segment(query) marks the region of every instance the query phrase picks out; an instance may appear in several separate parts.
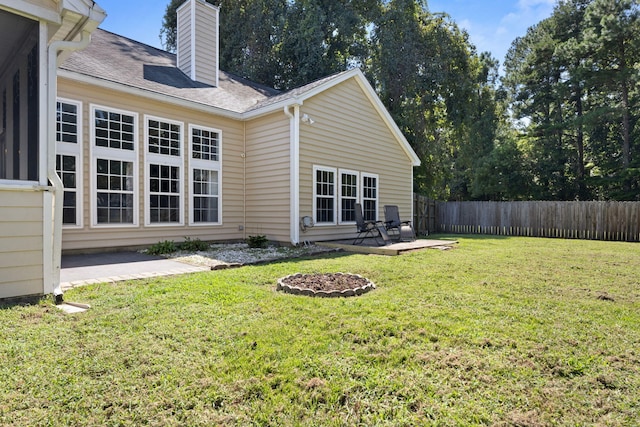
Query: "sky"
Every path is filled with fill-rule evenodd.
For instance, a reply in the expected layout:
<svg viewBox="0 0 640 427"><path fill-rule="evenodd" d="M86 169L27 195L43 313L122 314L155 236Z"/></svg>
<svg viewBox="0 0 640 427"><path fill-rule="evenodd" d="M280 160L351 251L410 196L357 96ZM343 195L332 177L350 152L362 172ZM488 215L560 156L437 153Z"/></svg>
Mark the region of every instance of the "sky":
<svg viewBox="0 0 640 427"><path fill-rule="evenodd" d="M502 63L512 41L517 37L526 34L527 28L550 16L557 0L427 0L429 9L432 13L445 11L462 28L469 33L471 42L476 46L478 52L488 51ZM101 28L138 41L160 48L162 48L159 37L160 29L168 0L97 0L98 4L107 11L107 17L101 26Z"/></svg>

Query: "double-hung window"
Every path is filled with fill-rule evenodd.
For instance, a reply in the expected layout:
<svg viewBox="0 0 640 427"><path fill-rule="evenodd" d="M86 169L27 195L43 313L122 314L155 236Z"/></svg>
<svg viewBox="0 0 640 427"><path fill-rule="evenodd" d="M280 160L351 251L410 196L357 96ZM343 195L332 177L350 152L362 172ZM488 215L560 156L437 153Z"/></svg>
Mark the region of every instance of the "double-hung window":
<svg viewBox="0 0 640 427"><path fill-rule="evenodd" d="M339 169L340 185L340 191L339 195L340 201L340 223L343 224L347 223L351 224L355 223L355 204L358 203L359 198L359 194L358 190L359 186L359 173L354 171L345 170Z"/></svg>
<svg viewBox="0 0 640 427"><path fill-rule="evenodd" d="M318 166L314 166L314 195L313 202L314 220L317 225L331 225L336 224L336 219L337 173L336 168L331 168Z"/></svg>
<svg viewBox="0 0 640 427"><path fill-rule="evenodd" d="M182 123L145 115L145 130L146 148L145 152L146 206L146 225L180 225L184 223L182 210L183 178L182 168L183 160L182 152L183 128Z"/></svg>
<svg viewBox="0 0 640 427"><path fill-rule="evenodd" d="M137 159L138 135L138 114L106 107L91 105L91 169L92 191L92 225L97 226L136 226L138 222L138 183L138 163Z"/></svg>
<svg viewBox="0 0 640 427"><path fill-rule="evenodd" d="M365 221L377 221L378 217L378 175L366 173L361 173L361 184L362 202L363 216Z"/></svg>
<svg viewBox="0 0 640 427"><path fill-rule="evenodd" d="M82 227L82 190L81 186L82 178L82 163L81 159L82 147L81 140L82 106L80 102L64 99L58 99L56 106L56 170L64 186L63 201L63 227Z"/></svg>
<svg viewBox="0 0 640 427"><path fill-rule="evenodd" d="M189 156L191 191L190 225L221 224L221 205L220 197L221 191L221 141L222 135L220 130L197 126L189 125Z"/></svg>

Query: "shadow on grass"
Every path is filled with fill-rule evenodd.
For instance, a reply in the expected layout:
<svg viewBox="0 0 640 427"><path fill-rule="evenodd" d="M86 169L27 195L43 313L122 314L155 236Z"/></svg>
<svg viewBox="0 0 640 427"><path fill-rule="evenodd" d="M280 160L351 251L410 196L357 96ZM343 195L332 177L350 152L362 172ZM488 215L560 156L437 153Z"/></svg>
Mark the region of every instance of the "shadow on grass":
<svg viewBox="0 0 640 427"><path fill-rule="evenodd" d="M449 233L445 234L430 234L427 238L431 239L446 240L456 240L462 238L472 240L508 240L516 238L522 238L522 236L512 236L498 235L476 234L456 234Z"/></svg>
<svg viewBox="0 0 640 427"><path fill-rule="evenodd" d="M33 296L25 296L8 298L4 299L0 299L0 310L8 310L17 307L25 307L36 306L40 305L43 301L49 302L53 302L52 297L50 296L37 295Z"/></svg>

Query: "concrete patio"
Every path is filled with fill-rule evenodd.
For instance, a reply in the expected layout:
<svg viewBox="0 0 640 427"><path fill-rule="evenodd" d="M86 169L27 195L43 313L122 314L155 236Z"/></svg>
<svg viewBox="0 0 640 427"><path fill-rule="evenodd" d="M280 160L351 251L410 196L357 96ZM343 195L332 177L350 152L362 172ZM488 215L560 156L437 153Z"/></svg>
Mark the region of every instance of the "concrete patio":
<svg viewBox="0 0 640 427"><path fill-rule="evenodd" d="M317 246L322 246L339 249L350 252L394 256L400 255L407 252L429 248L436 249L449 249L458 242L457 241L447 240L417 239L413 241L393 243L389 245L379 245L374 238L366 239L359 245L354 245L352 240L345 240L329 242L317 242Z"/></svg>

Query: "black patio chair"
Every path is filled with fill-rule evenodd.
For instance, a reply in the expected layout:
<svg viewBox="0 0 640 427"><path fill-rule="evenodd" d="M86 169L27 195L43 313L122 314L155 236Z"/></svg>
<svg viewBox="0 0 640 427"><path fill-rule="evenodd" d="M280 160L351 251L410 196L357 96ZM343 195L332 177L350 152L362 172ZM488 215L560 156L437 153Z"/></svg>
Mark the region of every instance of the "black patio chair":
<svg viewBox="0 0 640 427"><path fill-rule="evenodd" d="M401 220L400 218L398 206L394 205L384 205L385 220L384 222L387 232L394 230L396 231L392 234L397 236L397 241L411 241L415 240L415 233L411 224L411 221L407 220Z"/></svg>
<svg viewBox="0 0 640 427"><path fill-rule="evenodd" d="M358 235L352 245L359 245L368 237L374 238L378 245L386 244L390 244L390 239L386 229L381 221L365 221L364 218L361 204L357 203L355 205L355 216ZM379 243L381 239L383 243Z"/></svg>

